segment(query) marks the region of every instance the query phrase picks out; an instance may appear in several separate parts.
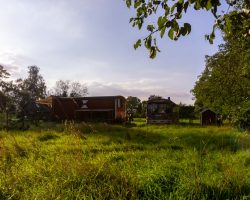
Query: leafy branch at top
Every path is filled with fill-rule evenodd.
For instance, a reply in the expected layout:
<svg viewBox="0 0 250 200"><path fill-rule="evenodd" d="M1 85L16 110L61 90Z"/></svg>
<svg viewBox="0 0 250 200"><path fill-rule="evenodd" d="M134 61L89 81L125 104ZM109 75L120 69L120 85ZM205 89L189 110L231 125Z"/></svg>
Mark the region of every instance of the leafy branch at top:
<svg viewBox="0 0 250 200"><path fill-rule="evenodd" d="M188 23L180 23L179 19L182 19L182 15L187 12L188 8L192 6L195 10L199 10L204 9L212 13L216 20L212 30L211 34L204 36L212 44L215 37L215 30L217 27L221 28L226 25L223 15L218 15L217 12L219 6L221 5L220 0L173 0L173 2L169 3L168 0L125 0L128 8L132 8L136 10L136 16L131 18L130 22L132 26L141 29L147 18L157 15L157 22L147 25L148 36L143 39L144 43L144 46L148 49L150 58L155 58L158 51L160 51L158 47L156 42L157 32L162 39L167 31L168 37L172 40L178 40L182 36L188 35L191 31L191 25ZM230 7L236 5L239 0L226 0ZM140 39L134 44L134 48L136 49L142 45L142 39Z"/></svg>

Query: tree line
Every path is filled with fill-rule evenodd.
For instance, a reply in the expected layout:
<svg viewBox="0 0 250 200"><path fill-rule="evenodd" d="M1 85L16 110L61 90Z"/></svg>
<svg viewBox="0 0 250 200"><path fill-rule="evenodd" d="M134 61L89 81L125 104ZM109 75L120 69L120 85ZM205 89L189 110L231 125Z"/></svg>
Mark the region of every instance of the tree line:
<svg viewBox="0 0 250 200"><path fill-rule="evenodd" d="M0 113L5 114L6 125L8 128L10 116L12 115L23 120L25 116L26 112L25 108L28 104L36 101L36 100L45 98L51 95L66 97L70 96L71 97L85 96L88 92L87 87L83 84L77 81L61 80L56 81L55 86L49 90L47 90L46 82L43 77L40 73L40 68L36 66L28 66L28 73L27 77L23 79L19 78L15 80L9 80L11 76L9 72L3 67L5 66L0 65Z"/></svg>

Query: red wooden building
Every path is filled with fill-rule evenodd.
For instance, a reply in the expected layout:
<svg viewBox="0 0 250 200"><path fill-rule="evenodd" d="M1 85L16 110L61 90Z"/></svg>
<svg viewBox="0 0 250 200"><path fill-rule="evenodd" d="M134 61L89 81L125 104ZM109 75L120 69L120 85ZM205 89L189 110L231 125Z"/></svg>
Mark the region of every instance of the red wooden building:
<svg viewBox="0 0 250 200"><path fill-rule="evenodd" d="M47 98L37 101L38 104L45 104L49 106L51 110L52 119L57 120L67 120L88 121L104 121L108 122L121 121L125 121L126 117L126 99L122 96L108 96L86 97L65 97L51 96Z"/></svg>

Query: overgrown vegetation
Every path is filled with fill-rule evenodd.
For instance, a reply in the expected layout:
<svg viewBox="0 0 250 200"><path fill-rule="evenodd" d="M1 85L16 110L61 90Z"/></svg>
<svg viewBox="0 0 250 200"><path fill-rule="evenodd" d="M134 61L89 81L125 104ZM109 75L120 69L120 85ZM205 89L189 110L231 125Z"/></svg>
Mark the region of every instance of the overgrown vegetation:
<svg viewBox="0 0 250 200"><path fill-rule="evenodd" d="M103 123L93 124L67 122L63 124L45 123L24 132L14 131L8 133L0 131L0 199L245 199L250 198L250 136L239 132L229 127L201 127L194 124L189 126L175 125L146 125L142 119L136 119L134 124L129 126L111 125Z"/></svg>
<svg viewBox="0 0 250 200"><path fill-rule="evenodd" d="M210 108L219 113L241 128L250 130L250 51L250 28L246 34L245 29L250 23L250 15L249 4L246 13L241 13L243 7L240 7L236 10L224 15L226 21L224 26L220 28L223 35L224 43L219 46L219 51L211 56L206 56L206 65L204 70L200 76L193 89L192 92L195 98L195 105L197 109L206 107ZM239 19L239 13L245 16Z"/></svg>

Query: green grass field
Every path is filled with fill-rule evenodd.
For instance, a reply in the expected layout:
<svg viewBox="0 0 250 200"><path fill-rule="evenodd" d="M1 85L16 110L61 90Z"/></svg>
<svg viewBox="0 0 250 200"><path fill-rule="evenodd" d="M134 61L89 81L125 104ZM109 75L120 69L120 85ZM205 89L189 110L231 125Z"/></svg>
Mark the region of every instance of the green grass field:
<svg viewBox="0 0 250 200"><path fill-rule="evenodd" d="M143 120L137 119L134 123L126 127L121 125L97 124L75 124L71 123L61 124L49 123L34 127L27 131L12 131L8 133L0 130L0 199L114 199L250 199L250 136L229 127L201 127L196 124L188 125L146 125Z"/></svg>

